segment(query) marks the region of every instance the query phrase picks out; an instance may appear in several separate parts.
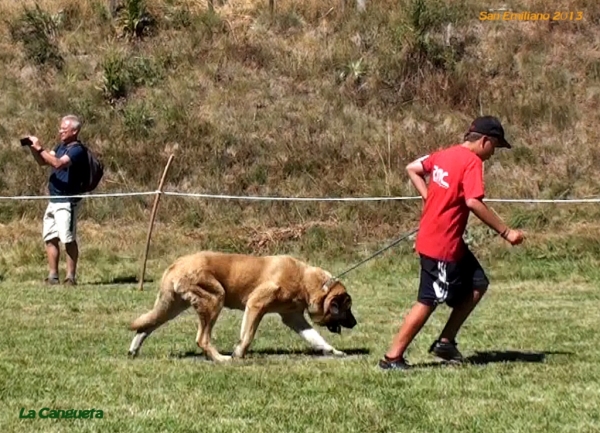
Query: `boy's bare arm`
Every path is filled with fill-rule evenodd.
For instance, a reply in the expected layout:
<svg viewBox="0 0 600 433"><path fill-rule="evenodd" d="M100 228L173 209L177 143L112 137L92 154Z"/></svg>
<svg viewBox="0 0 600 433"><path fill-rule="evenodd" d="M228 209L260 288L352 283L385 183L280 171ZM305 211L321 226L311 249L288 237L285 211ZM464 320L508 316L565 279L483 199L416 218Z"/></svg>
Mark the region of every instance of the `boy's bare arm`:
<svg viewBox="0 0 600 433"><path fill-rule="evenodd" d="M478 199L471 198L466 201L467 206L481 221L500 234L501 237L513 245L517 245L523 242L524 236L521 231L510 229L495 213L490 210L484 202Z"/></svg>
<svg viewBox="0 0 600 433"><path fill-rule="evenodd" d="M406 170L411 181L417 190L424 200L427 198L427 185L425 179L425 174L426 174L420 159L414 161L407 165Z"/></svg>

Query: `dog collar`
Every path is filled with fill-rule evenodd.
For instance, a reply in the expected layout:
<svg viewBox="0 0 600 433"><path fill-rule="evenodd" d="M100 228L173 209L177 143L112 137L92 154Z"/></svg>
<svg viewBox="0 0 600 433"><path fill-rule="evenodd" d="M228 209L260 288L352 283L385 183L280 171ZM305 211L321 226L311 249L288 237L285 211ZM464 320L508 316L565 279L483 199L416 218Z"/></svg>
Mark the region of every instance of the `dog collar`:
<svg viewBox="0 0 600 433"><path fill-rule="evenodd" d="M327 293L338 281L338 279L334 277L332 277L325 281L325 282L322 287L323 290Z"/></svg>

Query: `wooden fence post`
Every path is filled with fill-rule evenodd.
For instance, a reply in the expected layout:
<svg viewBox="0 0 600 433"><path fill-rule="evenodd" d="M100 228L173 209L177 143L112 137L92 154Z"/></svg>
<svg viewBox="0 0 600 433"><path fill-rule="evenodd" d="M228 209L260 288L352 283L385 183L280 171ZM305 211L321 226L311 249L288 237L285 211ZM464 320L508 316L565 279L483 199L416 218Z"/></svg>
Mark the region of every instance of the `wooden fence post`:
<svg viewBox="0 0 600 433"><path fill-rule="evenodd" d="M169 158L164 170L162 177L159 184L157 193L156 194L153 207L147 236L147 240L143 260L141 273L139 282L140 280L139 290L143 292L143 286L145 274L147 260L152 232L160 198L162 194L164 182L172 161L174 157L173 153Z"/></svg>

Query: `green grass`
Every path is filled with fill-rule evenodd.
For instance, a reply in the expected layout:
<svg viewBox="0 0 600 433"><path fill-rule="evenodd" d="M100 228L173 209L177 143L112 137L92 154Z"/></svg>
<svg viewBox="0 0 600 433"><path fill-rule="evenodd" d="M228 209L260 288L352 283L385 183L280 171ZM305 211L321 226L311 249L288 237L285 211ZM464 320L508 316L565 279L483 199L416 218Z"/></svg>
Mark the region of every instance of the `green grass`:
<svg viewBox="0 0 600 433"><path fill-rule="evenodd" d="M23 134L37 134L45 146L53 144L61 115L76 113L85 121L81 136L106 162L106 175L96 192L146 191L155 189L170 154L176 155L165 184L167 190L245 195L330 196L415 195L403 169L412 159L460 140L472 117L486 112L501 117L514 150L499 153L485 165L486 191L489 197L515 198L567 198L599 195L600 159L597 152L600 92L597 46L600 3L593 0L572 0L560 7L584 12L585 19L575 23L480 22L479 12L496 7L480 0L382 0L370 3L362 14L348 1L344 8L339 0L277 0L274 15L269 11L268 2L249 0L216 1L212 11L199 0L127 0L123 10L112 18L105 0L0 0L0 93L0 187L5 195L44 194L47 175L17 143ZM337 212L337 206L269 204L270 211L256 216L247 206L169 198L161 204L164 214L180 224L198 224L227 235L230 225L277 226L326 220L333 214L341 224L359 226L347 232L370 231L370 240L379 226L412 218L411 209L394 205L362 206L352 212ZM104 223L139 214L139 199L126 199L118 206L103 200L87 214L91 220ZM17 221L29 212L20 202L3 202L0 209L0 222ZM551 8L538 0L507 0L504 5L515 10L547 10Z"/></svg>
<svg viewBox="0 0 600 433"><path fill-rule="evenodd" d="M204 361L195 345L196 319L190 311L160 329L147 340L136 361L125 356L132 336L126 325L153 304L157 282L146 283L144 292L136 291L134 284L110 284L110 277L100 275L89 257L84 266L89 277L78 288L47 288L36 282L35 269L30 265L29 280L21 281L9 275L0 285L2 343L0 347L0 430L4 432L124 431L133 432L193 431L212 432L238 431L333 432L593 432L598 428L600 397L597 331L600 325L600 295L595 286L597 263L581 267L576 277L564 272L560 278L544 279L539 275L569 268L569 259L519 262L510 255L494 263L484 260L492 281L490 291L458 337L463 353L483 361L479 364L456 367L441 366L425 352L449 313L445 306L435 314L408 351L408 359L418 367L408 372L381 372L375 366L416 295L416 259L411 255L389 254L358 269L346 277L359 326L338 336L322 331L328 342L341 349L359 353L347 359L325 359L309 354L303 341L282 326L276 317L268 317L262 322L248 359L220 366ZM80 420L18 419L21 408L38 410L44 407L63 409L103 409L104 419ZM242 312L224 311L214 331L216 346L223 352L231 351L237 340ZM535 265L541 272L532 279L522 279L518 271ZM137 269L130 263L114 263L115 272ZM337 269L349 264L331 261L320 265ZM150 275L159 275L158 262L150 262ZM96 255L98 270L105 264L106 256Z"/></svg>
<svg viewBox="0 0 600 433"><path fill-rule="evenodd" d="M479 12L494 6L480 0L386 0L369 3L362 14L336 0L279 0L272 16L267 3L236 0L215 3L213 12L196 0L133 0L113 19L104 0L0 0L0 91L0 187L5 195L44 195L47 175L18 144L17 137L32 133L51 145L60 117L73 111L84 119L82 138L100 153L107 169L98 192L154 190L170 153L176 155L165 186L167 190L247 195L296 196L346 196L415 195L403 169L411 159L458 140L471 118L482 111L500 116L515 147L512 152L500 152L484 167L488 198L558 198L598 196L600 188L598 140L600 64L597 47L600 4L595 0L571 0L561 7L584 11L585 21L557 23L479 22ZM365 352L344 360L325 360L302 352L306 344L270 317L261 326L249 359L220 367L195 356L177 356L195 350L195 318L188 313L151 336L134 362L125 357L132 336L126 325L153 304L158 277L174 257L203 248L259 254L290 253L338 273L417 225L420 203L270 203L197 200L164 196L161 201L147 269L147 292L134 291L153 197L90 200L82 207L80 285L75 289L41 287L45 269L40 219L47 202L0 201L0 403L0 432L124 431L433 432L538 432L598 430L600 394L597 340L600 267L600 208L596 205L493 205L513 227L528 231L527 243L514 250L476 223L466 236L491 275L493 287L460 336L461 349L470 357L478 352L523 361L492 362L455 368L437 368L426 352L449 311L439 310L407 354L420 367L406 374L383 374L375 366L416 295L418 264L407 241L347 277L360 326L340 336L323 333L335 347ZM43 407L104 410L103 420L18 420L19 408L39 410ZM231 351L238 337L241 312L225 312L215 330L216 343L223 352ZM508 0L505 5L517 10L549 10L540 0Z"/></svg>

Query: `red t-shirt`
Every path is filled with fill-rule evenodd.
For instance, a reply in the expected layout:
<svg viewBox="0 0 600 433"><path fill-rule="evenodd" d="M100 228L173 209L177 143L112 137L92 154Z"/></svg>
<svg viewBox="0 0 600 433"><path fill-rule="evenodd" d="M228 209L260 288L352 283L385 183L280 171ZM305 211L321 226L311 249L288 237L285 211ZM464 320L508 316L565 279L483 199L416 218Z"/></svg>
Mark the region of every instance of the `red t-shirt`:
<svg viewBox="0 0 600 433"><path fill-rule="evenodd" d="M430 176L426 197L416 241L416 248L417 252L434 259L446 261L458 261L464 253L466 247L462 238L468 221L470 210L466 205L466 200L471 198L484 199L484 190L482 161L475 153L460 145L455 145L446 149L435 152L421 160L425 172Z"/></svg>

